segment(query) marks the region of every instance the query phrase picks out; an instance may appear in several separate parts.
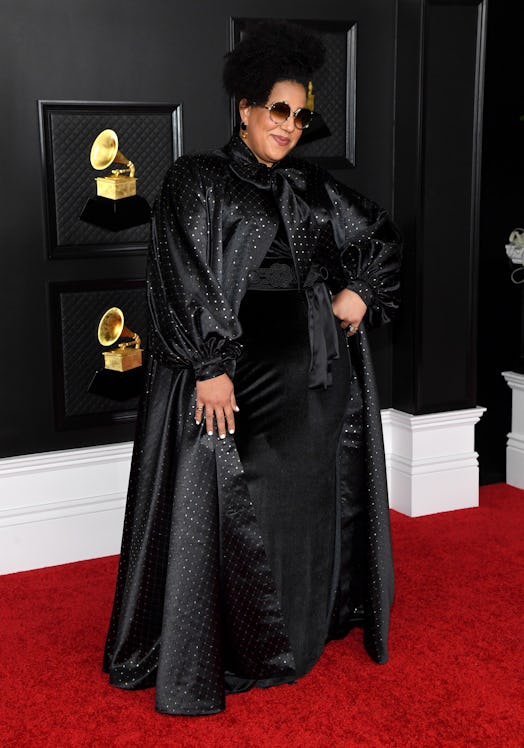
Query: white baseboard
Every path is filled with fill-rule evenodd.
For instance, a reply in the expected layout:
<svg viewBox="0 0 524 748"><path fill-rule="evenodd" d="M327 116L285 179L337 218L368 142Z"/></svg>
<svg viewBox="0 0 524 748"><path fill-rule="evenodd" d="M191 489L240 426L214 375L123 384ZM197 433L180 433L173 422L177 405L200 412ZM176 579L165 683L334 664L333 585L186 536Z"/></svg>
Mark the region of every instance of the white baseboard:
<svg viewBox="0 0 524 748"><path fill-rule="evenodd" d="M501 372L512 392L511 430L507 436L506 461L506 482L511 485L524 490L524 375L516 372L508 371Z"/></svg>
<svg viewBox="0 0 524 748"><path fill-rule="evenodd" d="M478 506L479 487L478 476L478 456L474 449L474 427L485 410L482 406L475 408L415 416L393 409L382 412L390 502L390 507L411 517Z"/></svg>
<svg viewBox="0 0 524 748"><path fill-rule="evenodd" d="M126 492L132 448L131 442L104 446L20 456L0 460L0 574L26 570L115 554L119 552Z"/></svg>
<svg viewBox="0 0 524 748"><path fill-rule="evenodd" d="M15 572L115 554L119 553L125 502L132 449L132 442L0 459L0 574ZM412 516L478 505L478 458L473 449L473 430L484 409L474 409L414 417L392 409L382 411L382 416L391 508Z"/></svg>

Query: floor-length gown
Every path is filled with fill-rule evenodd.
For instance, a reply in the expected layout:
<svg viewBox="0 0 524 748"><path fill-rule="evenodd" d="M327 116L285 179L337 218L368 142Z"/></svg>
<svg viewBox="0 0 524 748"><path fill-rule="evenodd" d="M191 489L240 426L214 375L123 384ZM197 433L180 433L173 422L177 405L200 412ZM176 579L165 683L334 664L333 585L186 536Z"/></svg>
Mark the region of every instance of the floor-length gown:
<svg viewBox="0 0 524 748"><path fill-rule="evenodd" d="M339 330L339 358L331 362L332 384L329 388L311 388L308 381L311 355L310 346L308 301L304 290L298 290L291 252L281 229L259 270L254 273L240 309L244 350L237 366L234 380L236 397L240 410L236 418L236 442L277 590L295 662L296 677L302 676L315 664L326 641L337 581L335 563L336 496L336 453L346 401L350 369L345 334ZM228 674L226 680L229 691L245 690L253 685L265 686L293 680L292 676L255 681Z"/></svg>
<svg viewBox="0 0 524 748"><path fill-rule="evenodd" d="M156 688L155 705L159 712L180 715L216 714L224 709L226 692L295 680L312 667L327 639L344 636L354 626L362 626L364 647L374 662L386 662L393 580L386 478L379 405L366 329L389 321L398 306L399 236L384 210L308 162L288 156L269 169L258 162L237 134L222 150L180 157L168 171L154 210L146 279L149 320L145 386L138 411L118 574L103 663L112 685L126 689ZM239 407L236 435L220 439L195 422L195 378L204 380L225 373L233 378ZM348 340L334 317L329 289L348 288L361 296L369 310L358 334Z"/></svg>

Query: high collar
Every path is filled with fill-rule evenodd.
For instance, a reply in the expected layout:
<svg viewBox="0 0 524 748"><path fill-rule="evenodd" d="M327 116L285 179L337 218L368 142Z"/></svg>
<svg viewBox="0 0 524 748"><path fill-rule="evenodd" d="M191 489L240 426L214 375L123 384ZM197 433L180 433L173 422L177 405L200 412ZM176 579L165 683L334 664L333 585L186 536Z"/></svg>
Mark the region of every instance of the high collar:
<svg viewBox="0 0 524 748"><path fill-rule="evenodd" d="M261 189L271 189L275 182L276 174L281 174L295 182L295 186L300 188L302 180L300 172L296 167L295 160L287 156L270 167L258 161L255 155L236 132L222 150L230 161L230 167L238 177L253 184Z"/></svg>

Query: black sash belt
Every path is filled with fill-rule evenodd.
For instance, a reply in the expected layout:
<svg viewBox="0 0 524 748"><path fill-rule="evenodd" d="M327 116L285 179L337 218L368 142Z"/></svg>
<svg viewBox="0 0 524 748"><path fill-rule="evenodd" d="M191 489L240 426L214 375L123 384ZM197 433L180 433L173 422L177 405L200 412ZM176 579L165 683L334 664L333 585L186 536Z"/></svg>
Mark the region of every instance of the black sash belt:
<svg viewBox="0 0 524 748"><path fill-rule="evenodd" d="M306 295L308 307L308 320L311 360L309 372L309 388L326 388L332 385L331 361L339 357L338 337L335 318L332 311L331 298L325 282L326 276L324 268L311 270L302 289ZM292 261L275 260L270 262L266 260L261 267L250 273L248 290L266 291L285 290L299 290Z"/></svg>

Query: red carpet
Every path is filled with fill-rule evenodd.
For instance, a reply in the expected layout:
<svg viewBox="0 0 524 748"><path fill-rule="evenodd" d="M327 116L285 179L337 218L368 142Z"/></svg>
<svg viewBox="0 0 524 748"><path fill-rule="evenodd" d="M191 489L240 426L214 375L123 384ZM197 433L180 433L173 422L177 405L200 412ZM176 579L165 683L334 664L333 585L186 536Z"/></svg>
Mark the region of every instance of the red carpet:
<svg viewBox="0 0 524 748"><path fill-rule="evenodd" d="M343 641L331 643L312 673L295 685L254 691L229 697L225 714L194 718L169 717L154 712L154 691L126 692L109 687L99 667L112 596L117 559L109 558L0 577L0 680L0 747L55 746L151 748L224 746L235 748L417 747L472 746L516 747L524 745L523 692L519 685L522 673L522 519L524 512L524 492L497 484L481 489L481 507L415 519L393 514L393 531L397 578L397 595L393 613L390 662L382 667L371 662L365 654L357 631Z"/></svg>

